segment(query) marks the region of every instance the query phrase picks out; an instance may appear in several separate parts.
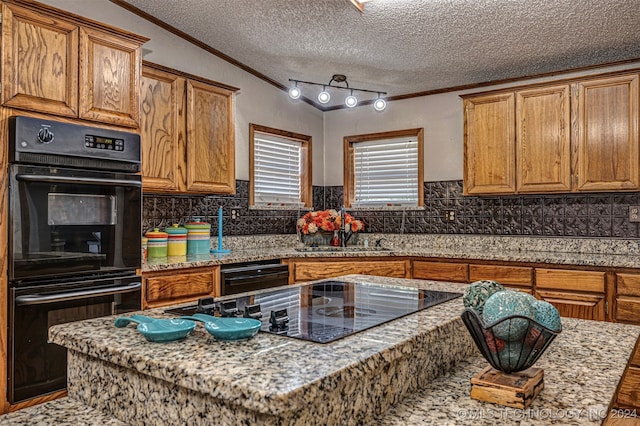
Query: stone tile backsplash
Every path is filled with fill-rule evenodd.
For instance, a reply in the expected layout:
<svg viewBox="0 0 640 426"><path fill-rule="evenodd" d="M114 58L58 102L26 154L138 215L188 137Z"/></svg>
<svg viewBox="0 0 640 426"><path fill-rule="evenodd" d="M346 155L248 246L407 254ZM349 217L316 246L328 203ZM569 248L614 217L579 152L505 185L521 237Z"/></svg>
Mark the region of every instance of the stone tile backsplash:
<svg viewBox="0 0 640 426"><path fill-rule="evenodd" d="M631 223L628 219L629 206L640 205L640 193L612 193L494 196L489 197L463 196L462 181L425 182L425 210L389 211L353 211L353 215L366 223L366 232L393 234L457 234L512 235L558 237L579 237L636 238L640 236L638 223ZM223 208L223 234L228 236L263 234L294 234L296 220L306 211L302 210L255 210L248 207L248 181L236 180L236 195L180 196L145 194L143 202L143 229L162 228L174 223L182 224L198 216L212 224L212 235L217 235L217 214L219 206ZM343 204L343 186L313 186L313 201L315 209L338 208ZM453 211L453 221L445 220L446 212Z"/></svg>

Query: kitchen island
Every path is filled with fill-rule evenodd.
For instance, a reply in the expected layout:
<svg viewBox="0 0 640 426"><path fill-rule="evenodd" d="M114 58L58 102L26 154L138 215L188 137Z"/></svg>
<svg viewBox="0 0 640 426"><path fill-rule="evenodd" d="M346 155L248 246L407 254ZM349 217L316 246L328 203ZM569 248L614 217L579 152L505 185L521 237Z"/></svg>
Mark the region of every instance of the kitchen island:
<svg viewBox="0 0 640 426"><path fill-rule="evenodd" d="M326 345L314 344L264 333L244 342L214 342L201 327L184 341L164 344L149 343L133 328L115 329L112 317L55 326L50 331L50 340L69 348L69 401L109 414L125 424L240 424L377 424L392 425L424 423L441 424L511 424L515 420L546 424L552 415L556 423L601 424L640 331L637 326L568 319L563 319L564 329L535 366L545 369L545 388L525 412L469 399L469 379L487 364L476 351L459 315L462 310L462 299L456 299ZM463 284L356 276L347 276L345 280L377 282L451 291L463 290ZM44 410L54 410L58 401L7 415L14 425L25 415ZM157 317L166 316L162 309L145 313Z"/></svg>

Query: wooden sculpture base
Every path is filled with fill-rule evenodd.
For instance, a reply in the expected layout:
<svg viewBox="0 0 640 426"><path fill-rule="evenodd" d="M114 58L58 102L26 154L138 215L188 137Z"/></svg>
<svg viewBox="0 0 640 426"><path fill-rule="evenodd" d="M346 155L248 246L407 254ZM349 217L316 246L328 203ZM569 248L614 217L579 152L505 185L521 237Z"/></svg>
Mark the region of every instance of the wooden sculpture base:
<svg viewBox="0 0 640 426"><path fill-rule="evenodd" d="M474 376L471 380L471 398L479 400L516 408L527 408L544 387L544 382L543 377L544 373L542 369L532 367L526 370L516 373L508 374L498 371L490 366Z"/></svg>

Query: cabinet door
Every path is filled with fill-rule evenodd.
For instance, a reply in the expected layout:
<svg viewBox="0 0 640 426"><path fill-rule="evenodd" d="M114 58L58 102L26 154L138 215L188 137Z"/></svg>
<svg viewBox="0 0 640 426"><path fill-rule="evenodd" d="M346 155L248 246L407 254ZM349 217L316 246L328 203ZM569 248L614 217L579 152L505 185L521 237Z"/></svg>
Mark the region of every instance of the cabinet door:
<svg viewBox="0 0 640 426"><path fill-rule="evenodd" d="M550 192L557 191L571 191L570 134L570 85L552 87L519 91L516 94L516 174L516 188L519 193Z"/></svg>
<svg viewBox="0 0 640 426"><path fill-rule="evenodd" d="M351 274L361 274L392 277L403 278L408 278L409 274L408 261L401 260L379 261L349 259L338 261L323 259L324 260L304 261L294 261L292 270L292 282L298 282L315 280Z"/></svg>
<svg viewBox="0 0 640 426"><path fill-rule="evenodd" d="M467 270L468 266L466 263L434 262L436 261L425 261L415 260L412 265L412 279L420 279L444 281L459 282L467 282L468 278Z"/></svg>
<svg viewBox="0 0 640 426"><path fill-rule="evenodd" d="M513 93L502 94L466 99L464 103L464 129L465 133L464 142L464 194L488 194L515 193L515 130L514 119L515 97Z"/></svg>
<svg viewBox="0 0 640 426"><path fill-rule="evenodd" d="M71 117L77 116L78 106L78 26L50 17L45 17L23 8L14 5L2 4L2 86L2 102L5 106Z"/></svg>
<svg viewBox="0 0 640 426"><path fill-rule="evenodd" d="M616 296L615 319L617 321L636 324L640 324L640 274L626 274L620 273L616 275Z"/></svg>
<svg viewBox="0 0 640 426"><path fill-rule="evenodd" d="M561 316L595 320L606 320L605 273L596 271L563 270L557 269L535 269L535 296L551 303L557 308Z"/></svg>
<svg viewBox="0 0 640 426"><path fill-rule="evenodd" d="M233 111L232 92L204 83L188 80L187 85L187 176L186 189L190 192L235 194L235 146Z"/></svg>
<svg viewBox="0 0 640 426"><path fill-rule="evenodd" d="M469 281L473 282L481 280L493 280L499 282L504 286L514 288L521 291L532 293L532 273L533 269L529 267L508 266L490 265L481 265L469 264Z"/></svg>
<svg viewBox="0 0 640 426"><path fill-rule="evenodd" d="M576 154L577 162L575 171L576 189L580 191L631 190L640 188L638 134L639 109L638 105L639 75L630 75L618 77L605 78L578 83L578 113Z"/></svg>
<svg viewBox="0 0 640 426"><path fill-rule="evenodd" d="M201 297L211 296L215 296L219 295L219 267L194 270L192 269L181 271L166 271L159 273L147 273L143 275L145 285L143 307L143 309L174 304L189 301L194 301Z"/></svg>
<svg viewBox="0 0 640 426"><path fill-rule="evenodd" d="M79 116L84 119L129 127L138 127L139 119L139 96L141 64L141 48L139 44L113 34L81 27L80 32L80 95Z"/></svg>
<svg viewBox="0 0 640 426"><path fill-rule="evenodd" d="M185 120L186 96L185 79L169 73L144 66L142 73L141 84L141 108L140 127L142 150L142 163L143 187L145 191L175 191L184 190L186 178L185 151Z"/></svg>

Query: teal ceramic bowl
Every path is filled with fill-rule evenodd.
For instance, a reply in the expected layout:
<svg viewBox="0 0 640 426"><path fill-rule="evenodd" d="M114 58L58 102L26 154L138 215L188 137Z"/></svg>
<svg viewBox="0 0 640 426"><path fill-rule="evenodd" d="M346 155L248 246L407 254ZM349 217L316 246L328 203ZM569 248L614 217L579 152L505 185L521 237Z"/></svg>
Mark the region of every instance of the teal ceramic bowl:
<svg viewBox="0 0 640 426"><path fill-rule="evenodd" d="M193 320L181 319L158 319L147 317L140 315L134 315L130 317L120 317L115 320L115 326L120 328L125 326L130 323L136 323L138 331L149 341L159 343L181 340L187 337L195 328L196 324Z"/></svg>
<svg viewBox="0 0 640 426"><path fill-rule="evenodd" d="M246 339L253 337L259 330L261 326L261 321L256 319L248 318L224 317L216 317L204 314L195 314L190 317L181 317L182 319L199 321L204 323L205 328L216 340L227 341Z"/></svg>

